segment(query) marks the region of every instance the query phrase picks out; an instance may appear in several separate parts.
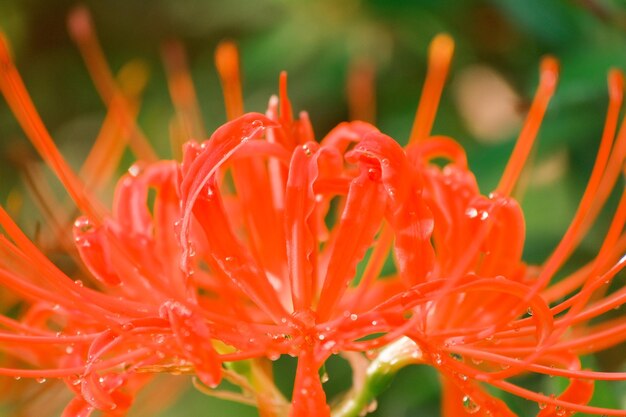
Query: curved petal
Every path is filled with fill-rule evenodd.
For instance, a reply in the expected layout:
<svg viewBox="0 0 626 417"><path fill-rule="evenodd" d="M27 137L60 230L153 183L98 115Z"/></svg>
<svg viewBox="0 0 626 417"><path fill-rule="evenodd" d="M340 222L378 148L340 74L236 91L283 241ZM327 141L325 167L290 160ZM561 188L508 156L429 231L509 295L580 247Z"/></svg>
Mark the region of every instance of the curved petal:
<svg viewBox="0 0 626 417"><path fill-rule="evenodd" d="M311 346L303 350L299 356L294 387L290 417L330 417L330 409L326 402L326 398L318 372L319 364L316 363Z"/></svg>
<svg viewBox="0 0 626 417"><path fill-rule="evenodd" d="M434 250L430 242L434 227L433 215L422 197L423 187L419 172L410 169L407 158L402 149L391 137L378 133L370 133L354 150L346 155L348 160L375 161L379 165L381 172L381 179L388 197L387 208L387 216L395 234L395 255L401 275L409 286L425 280L433 270L435 258Z"/></svg>

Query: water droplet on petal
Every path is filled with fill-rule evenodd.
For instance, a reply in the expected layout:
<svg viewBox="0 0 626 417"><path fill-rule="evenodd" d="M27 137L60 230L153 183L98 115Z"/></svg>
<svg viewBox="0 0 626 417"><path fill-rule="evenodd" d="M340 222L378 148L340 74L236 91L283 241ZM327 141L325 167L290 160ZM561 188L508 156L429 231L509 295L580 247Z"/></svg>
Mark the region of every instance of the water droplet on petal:
<svg viewBox="0 0 626 417"><path fill-rule="evenodd" d="M476 208L470 207L465 211L465 215L470 218L474 218L478 216L478 211Z"/></svg>
<svg viewBox="0 0 626 417"><path fill-rule="evenodd" d="M128 172L131 177L137 177L142 173L143 169L140 164L136 163L129 167Z"/></svg>
<svg viewBox="0 0 626 417"><path fill-rule="evenodd" d="M74 227L78 232L82 233L86 233L92 231L95 227L94 223L87 217L86 216L82 216L78 218L77 218L74 223Z"/></svg>
<svg viewBox="0 0 626 417"><path fill-rule="evenodd" d="M42 384L46 382L48 380L45 378L36 378L36 382L40 384Z"/></svg>
<svg viewBox="0 0 626 417"><path fill-rule="evenodd" d="M332 340L330 340L328 341L322 345L322 348L328 351L334 352L334 349L336 345L336 342Z"/></svg>
<svg viewBox="0 0 626 417"><path fill-rule="evenodd" d="M329 378L329 377L328 373L324 372L320 377L320 381L323 383L324 383L328 382Z"/></svg>
<svg viewBox="0 0 626 417"><path fill-rule="evenodd" d="M463 407L468 414L473 414L477 413L480 409L480 406L476 403L473 400L469 395L465 395L462 400L462 403Z"/></svg>
<svg viewBox="0 0 626 417"><path fill-rule="evenodd" d="M365 352L366 357L371 360L373 360L377 358L379 353L378 352L377 350L369 350Z"/></svg>
<svg viewBox="0 0 626 417"><path fill-rule="evenodd" d="M369 168L368 171L368 178L373 181L377 181L380 180L381 176L381 173L379 169L375 168Z"/></svg>

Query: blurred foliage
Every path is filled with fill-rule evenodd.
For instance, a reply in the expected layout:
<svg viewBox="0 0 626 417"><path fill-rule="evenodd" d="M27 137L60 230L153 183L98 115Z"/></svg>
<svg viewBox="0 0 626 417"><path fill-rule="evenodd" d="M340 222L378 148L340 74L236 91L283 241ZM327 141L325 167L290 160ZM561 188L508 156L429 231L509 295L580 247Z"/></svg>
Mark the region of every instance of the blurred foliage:
<svg viewBox="0 0 626 417"><path fill-rule="evenodd" d="M562 155L553 179L535 182L531 171L523 202L528 226L527 259L536 262L544 259L563 232L573 214L590 170L601 133L607 100L606 75L610 67L626 68L626 0L344 0L229 0L143 1L139 0L84 1L91 11L106 55L114 71L133 58L145 59L151 70L151 80L143 98L139 122L163 157L169 157L168 122L173 112L159 55L160 44L170 39L180 39L186 47L205 122L210 131L225 121L219 82L212 64L215 45L224 38L236 39L241 49L246 109L263 111L270 95L276 92L279 70L288 70L290 96L296 110L309 110L318 138L348 116L344 87L350 62L364 56L377 66L377 125L402 143L408 136L426 69L425 60L428 42L439 32L449 32L458 43L452 70L433 132L455 137L466 147L472 167L484 192L494 189L512 147L514 134L487 145L473 137L460 115L453 93L456 75L465 68L477 64L487 65L503 76L519 96L518 109L521 115L531 100L537 81L537 69L541 56L549 52L560 59L562 66L561 81L540 133L538 149L532 160L537 168ZM76 2L68 0L1 0L0 25L11 42L17 65L49 130L70 162L78 167L96 135L105 112L78 53L66 32L66 17ZM407 369L380 402L378 415L438 415L436 377L424 369ZM0 106L0 200L4 202L19 183L19 171L25 157L34 154L3 100ZM178 406L163 412L163 416L197 415L215 405L203 405L206 398L197 393L189 393ZM604 230L601 224L583 244L579 256L595 249ZM29 231L37 215L31 210L22 210L20 220ZM241 408L226 404L221 412L216 410L212 415L245 415ZM132 163L129 156L120 171Z"/></svg>

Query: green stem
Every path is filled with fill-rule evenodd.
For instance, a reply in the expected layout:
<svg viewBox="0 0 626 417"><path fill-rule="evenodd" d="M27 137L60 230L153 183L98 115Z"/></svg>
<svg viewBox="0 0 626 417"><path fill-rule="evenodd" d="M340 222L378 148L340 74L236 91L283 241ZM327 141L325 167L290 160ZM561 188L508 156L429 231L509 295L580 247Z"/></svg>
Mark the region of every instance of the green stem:
<svg viewBox="0 0 626 417"><path fill-rule="evenodd" d="M408 365L422 363L423 356L419 347L410 338L402 337L380 351L378 356L370 363L365 374L365 378L360 388L354 388L349 394L332 412L332 417L359 417L364 416L368 413L374 411L376 398L385 390L388 388L397 372L402 368Z"/></svg>

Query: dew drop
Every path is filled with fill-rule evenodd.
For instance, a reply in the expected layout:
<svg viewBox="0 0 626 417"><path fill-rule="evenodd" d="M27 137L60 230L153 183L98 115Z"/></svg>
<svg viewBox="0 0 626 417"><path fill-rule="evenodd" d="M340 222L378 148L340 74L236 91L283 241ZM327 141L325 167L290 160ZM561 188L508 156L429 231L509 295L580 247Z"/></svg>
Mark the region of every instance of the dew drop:
<svg viewBox="0 0 626 417"><path fill-rule="evenodd" d="M351 315L350 313L350 317L349 315L351 321L356 321L358 318L357 314L352 313Z"/></svg>
<svg viewBox="0 0 626 417"><path fill-rule="evenodd" d="M21 376L16 376L15 375L14 380L18 381L21 380Z"/></svg>
<svg viewBox="0 0 626 417"><path fill-rule="evenodd" d="M527 310L527 314L530 316L533 316L533 311L531 307L530 306Z"/></svg>
<svg viewBox="0 0 626 417"><path fill-rule="evenodd" d="M381 176L381 173L379 169L375 168L369 168L368 171L368 178L373 181L377 181L380 180Z"/></svg>
<svg viewBox="0 0 626 417"><path fill-rule="evenodd" d="M470 207L465 211L465 215L470 218L474 218L478 216L478 211L476 208Z"/></svg>
<svg viewBox="0 0 626 417"><path fill-rule="evenodd" d="M388 167L390 164L390 163L389 159L385 158L384 157L381 161L381 165L384 167Z"/></svg>
<svg viewBox="0 0 626 417"><path fill-rule="evenodd" d="M329 377L328 373L324 372L320 377L320 381L323 383L324 383L328 382L329 378Z"/></svg>
<svg viewBox="0 0 626 417"><path fill-rule="evenodd" d="M65 350L66 354L72 354L74 352L74 348L71 346L66 346Z"/></svg>
<svg viewBox="0 0 626 417"><path fill-rule="evenodd" d="M83 287L84 285L83 281L81 280L75 280L74 283L76 285L79 287Z"/></svg>
<svg viewBox="0 0 626 417"><path fill-rule="evenodd" d="M306 144L301 146L304 152L307 157L310 157L313 153L309 146Z"/></svg>
<svg viewBox="0 0 626 417"><path fill-rule="evenodd" d="M131 177L137 177L141 174L143 170L140 164L135 163L129 167L128 172Z"/></svg>
<svg viewBox="0 0 626 417"><path fill-rule="evenodd" d="M365 353L366 357L371 360L373 360L377 358L378 356L378 351L374 350L367 350Z"/></svg>
<svg viewBox="0 0 626 417"><path fill-rule="evenodd" d="M36 378L36 382L40 384L42 384L46 382L48 380L45 378Z"/></svg>
<svg viewBox="0 0 626 417"><path fill-rule="evenodd" d="M331 340L330 340L326 342L322 345L323 350L324 349L332 352L334 349L336 345L336 342Z"/></svg>
<svg viewBox="0 0 626 417"><path fill-rule="evenodd" d="M468 414L473 414L477 413L480 409L480 406L476 403L473 400L469 395L465 395L462 400L462 403L463 407Z"/></svg>
<svg viewBox="0 0 626 417"><path fill-rule="evenodd" d="M76 236L75 239L75 243L77 247L86 248L91 247L91 242L87 239L84 237L80 236Z"/></svg>
<svg viewBox="0 0 626 417"><path fill-rule="evenodd" d="M437 365L442 365L443 361L440 354L436 353L432 355L434 363Z"/></svg>
<svg viewBox="0 0 626 417"><path fill-rule="evenodd" d="M75 231L76 231L80 233L86 233L91 231L96 227L93 223L89 218L85 216L81 216L75 220L74 225Z"/></svg>

